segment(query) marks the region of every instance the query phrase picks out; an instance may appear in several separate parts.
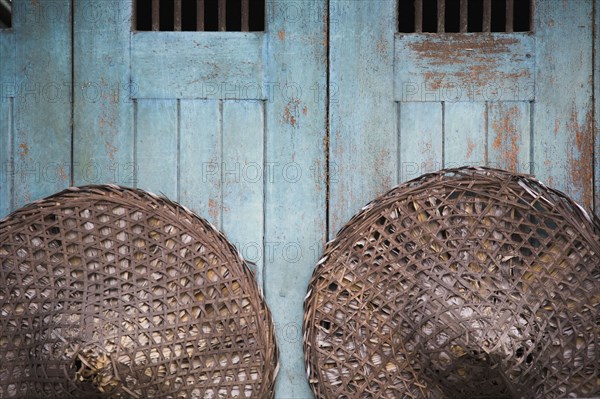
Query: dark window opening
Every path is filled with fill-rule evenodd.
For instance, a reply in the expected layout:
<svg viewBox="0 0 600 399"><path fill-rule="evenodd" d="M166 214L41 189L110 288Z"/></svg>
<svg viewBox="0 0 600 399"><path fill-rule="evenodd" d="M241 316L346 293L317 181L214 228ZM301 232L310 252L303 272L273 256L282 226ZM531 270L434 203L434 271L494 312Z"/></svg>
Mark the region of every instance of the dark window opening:
<svg viewBox="0 0 600 399"><path fill-rule="evenodd" d="M445 32L455 33L460 32L460 0L446 0L445 5L445 17L444 21L445 25Z"/></svg>
<svg viewBox="0 0 600 399"><path fill-rule="evenodd" d="M398 0L398 31L404 33L430 33L503 32L507 33L516 32L532 32L532 0Z"/></svg>
<svg viewBox="0 0 600 399"><path fill-rule="evenodd" d="M0 0L0 29L6 29L12 27L12 0Z"/></svg>
<svg viewBox="0 0 600 399"><path fill-rule="evenodd" d="M437 32L437 0L423 0L423 7L422 30L424 32Z"/></svg>
<svg viewBox="0 0 600 399"><path fill-rule="evenodd" d="M265 31L265 0L136 0L135 17L135 29L139 31Z"/></svg>

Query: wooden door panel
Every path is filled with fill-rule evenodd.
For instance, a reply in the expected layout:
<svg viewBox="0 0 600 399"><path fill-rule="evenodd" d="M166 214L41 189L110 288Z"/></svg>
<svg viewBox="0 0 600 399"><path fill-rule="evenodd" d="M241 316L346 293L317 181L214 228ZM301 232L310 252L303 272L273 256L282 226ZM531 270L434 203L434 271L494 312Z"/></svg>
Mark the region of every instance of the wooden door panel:
<svg viewBox="0 0 600 399"><path fill-rule="evenodd" d="M495 33L485 34L477 33L451 34L396 34L395 39L394 71L395 91L395 100L402 101L513 101L521 100L530 101L534 99L535 63L535 37L529 33Z"/></svg>
<svg viewBox="0 0 600 399"><path fill-rule="evenodd" d="M180 137L179 200L188 207L204 217L219 229L222 229L222 200L221 167L223 158L222 127L222 103L217 100L180 100Z"/></svg>
<svg viewBox="0 0 600 399"><path fill-rule="evenodd" d="M563 191L590 209L592 205L594 165L593 164L594 130L592 97L593 83L592 79L593 73L593 1L570 0L562 1L536 0L535 5L536 53L536 100L534 104L532 124L534 128L533 143L534 174L552 187Z"/></svg>
<svg viewBox="0 0 600 399"><path fill-rule="evenodd" d="M443 156L443 104L434 102L402 102L399 106L400 110L399 135L399 156L400 174L399 183L418 177L422 174L435 171L442 168Z"/></svg>
<svg viewBox="0 0 600 399"><path fill-rule="evenodd" d="M531 138L532 134L530 122L531 120L531 103L527 102L490 102L487 108L488 116L487 149L488 159L487 164L490 166L520 173L531 173L533 169L531 163Z"/></svg>
<svg viewBox="0 0 600 399"><path fill-rule="evenodd" d="M0 218L7 214L14 208L13 201L14 176L13 153L14 132L13 129L15 92L9 82L13 82L15 77L14 36L13 32L9 30L0 30L0 61L0 170L1 174L0 179Z"/></svg>
<svg viewBox="0 0 600 399"><path fill-rule="evenodd" d="M335 174L330 177L329 236L330 238L363 206L377 195L381 194L398 181L398 147L397 106L393 98L394 48L394 36L396 21L396 0L357 1L331 0L330 5L330 95L329 99L330 117L330 168Z"/></svg>
<svg viewBox="0 0 600 399"><path fill-rule="evenodd" d="M595 191L594 208L597 215L600 216L600 135L599 131L600 115L600 79L597 75L600 70L600 57L598 56L600 53L600 8L596 5L594 8L595 15L594 16L594 55L595 53L593 70L594 76L594 103L595 107L594 118L594 125L595 145L594 172L595 180L594 185Z"/></svg>
<svg viewBox="0 0 600 399"><path fill-rule="evenodd" d="M486 142L487 114L485 102L446 102L444 105L444 167L457 167L465 165L484 165L487 159L486 154L487 147Z"/></svg>
<svg viewBox="0 0 600 399"><path fill-rule="evenodd" d="M131 38L131 51L132 79L135 84L135 98L199 98L222 99L263 99L263 51L264 33L223 32L134 32Z"/></svg>
<svg viewBox="0 0 600 399"><path fill-rule="evenodd" d="M75 0L73 4L73 40L74 44L73 65L74 93L73 138L73 185L113 183L134 187L136 167L133 157L134 151L134 110L132 97L136 91L130 76L129 47L131 20L131 1L123 0Z"/></svg>
<svg viewBox="0 0 600 399"><path fill-rule="evenodd" d="M178 101L174 99L139 99L135 104L134 161L136 168L136 176L135 181L137 187L178 200L178 173L179 157Z"/></svg>
<svg viewBox="0 0 600 399"><path fill-rule="evenodd" d="M264 107L262 101L223 101L222 108L222 163L218 165L222 187L221 213L222 217L222 229L246 259L256 264L254 268L260 287L263 282L263 269L264 259L262 255L264 228L264 183L268 172L265 168L264 145L265 138Z"/></svg>
<svg viewBox="0 0 600 399"><path fill-rule="evenodd" d="M16 92L12 109L14 134L11 148L14 165L13 207L19 207L27 203L70 186L71 162L71 46L71 9L69 0L52 0L47 2L15 2L12 30L14 50L15 74L8 77L7 84L14 84Z"/></svg>
<svg viewBox="0 0 600 399"><path fill-rule="evenodd" d="M266 137L264 154L267 164L274 172L265 183L265 221L263 254L264 262L264 287L266 298L276 323L276 334L280 357L280 367L276 385L275 398L312 398L306 377L302 344L303 303L308 283L326 240L327 216L326 177L327 63L327 15L326 2L319 0L266 1L267 30L265 34L265 86L282 88L264 101L265 109Z"/></svg>

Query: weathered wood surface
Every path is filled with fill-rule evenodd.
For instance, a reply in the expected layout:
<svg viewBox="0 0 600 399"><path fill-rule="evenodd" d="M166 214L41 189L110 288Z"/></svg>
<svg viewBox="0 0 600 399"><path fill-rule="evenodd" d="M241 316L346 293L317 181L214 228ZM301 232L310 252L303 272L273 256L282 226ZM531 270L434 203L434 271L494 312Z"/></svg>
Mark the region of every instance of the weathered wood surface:
<svg viewBox="0 0 600 399"><path fill-rule="evenodd" d="M131 55L132 77L136 90L134 96L138 98L185 98L236 99L264 99L263 86L263 50L264 34L255 32L135 32L131 38Z"/></svg>
<svg viewBox="0 0 600 399"><path fill-rule="evenodd" d="M534 22L536 34L536 100L534 104L532 123L534 128L533 141L534 174L551 186L565 192L584 205L591 208L593 196L593 151L594 147L592 94L593 84L592 44L593 2L577 0L536 0Z"/></svg>
<svg viewBox="0 0 600 399"><path fill-rule="evenodd" d="M488 104L488 114L487 118L488 124L487 143L488 165L494 167L520 173L531 173L532 169L531 160L531 136L532 134L530 122L531 118L530 108L531 106L529 102L493 102Z"/></svg>
<svg viewBox="0 0 600 399"><path fill-rule="evenodd" d="M443 103L404 102L400 104L399 143L399 181L402 182L416 178L420 175L438 170L443 167Z"/></svg>
<svg viewBox="0 0 600 399"><path fill-rule="evenodd" d="M395 42L394 67L395 89L394 98L398 101L511 101L522 100L529 101L534 99L535 57L535 37L530 33L450 34L397 34Z"/></svg>
<svg viewBox="0 0 600 399"><path fill-rule="evenodd" d="M178 173L179 167L179 119L178 100L172 99L139 99L135 103L134 162L136 166L136 172L135 179L137 187L177 200L179 189Z"/></svg>
<svg viewBox="0 0 600 399"><path fill-rule="evenodd" d="M69 0L51 0L43 2L35 1L21 1L14 4L13 22L15 69L14 82L18 91L13 103L14 131L12 142L12 154L14 162L13 206L19 207L29 202L63 189L70 185L71 165L71 56L71 9Z"/></svg>
<svg viewBox="0 0 600 399"><path fill-rule="evenodd" d="M16 88L14 87L15 75L14 32L11 30L0 30L0 174L0 218L7 214L14 208L13 199L14 166L13 163L13 143L14 137L13 124L14 116L13 112L14 108L14 101L16 94Z"/></svg>
<svg viewBox="0 0 600 399"><path fill-rule="evenodd" d="M265 102L266 118L265 163L265 225L263 255L265 260L264 283L266 298L274 317L281 364L276 387L276 398L311 398L303 358L301 325L303 317L303 302L309 280L326 238L326 181L325 177L326 153L326 96L327 16L326 3L321 0L286 1L267 2L266 15L267 29L264 48L266 82L278 87Z"/></svg>
<svg viewBox="0 0 600 399"><path fill-rule="evenodd" d="M223 152L221 136L222 130L222 103L218 100L180 100L180 169L179 173L180 189L180 201L188 207L204 217L219 229L222 229L222 193L221 172Z"/></svg>
<svg viewBox="0 0 600 399"><path fill-rule="evenodd" d="M133 162L133 104L130 96L136 92L136 85L131 83L130 70L129 48L131 20L131 0L75 0L73 4L74 22L74 55L73 73L74 77L74 102L73 181L74 185L114 183L130 186L135 186L135 166Z"/></svg>
<svg viewBox="0 0 600 399"><path fill-rule="evenodd" d="M594 46L594 75L594 93L595 115L594 119L595 149L594 172L595 180L595 194L594 209L596 214L600 216L600 129L600 76L598 76L600 69L600 7L597 2L594 8L595 13L594 18L595 29Z"/></svg>
<svg viewBox="0 0 600 399"><path fill-rule="evenodd" d="M482 102L446 102L444 105L444 167L457 167L465 165L484 165L487 161L487 145L486 141L487 117L487 104Z"/></svg>
<svg viewBox="0 0 600 399"><path fill-rule="evenodd" d="M264 211L264 176L263 171L266 160L264 154L265 124L264 107L261 101L224 101L222 107L222 162L218 167L222 189L222 229L246 259L254 263L257 280L262 287L264 258L262 254L265 216ZM192 148L202 147L203 143L197 142Z"/></svg>
<svg viewBox="0 0 600 399"><path fill-rule="evenodd" d="M334 236L350 217L369 201L398 182L397 145L397 105L393 99L394 59L394 37L396 22L396 0L360 1L332 0L330 4L330 135L330 184L329 237Z"/></svg>

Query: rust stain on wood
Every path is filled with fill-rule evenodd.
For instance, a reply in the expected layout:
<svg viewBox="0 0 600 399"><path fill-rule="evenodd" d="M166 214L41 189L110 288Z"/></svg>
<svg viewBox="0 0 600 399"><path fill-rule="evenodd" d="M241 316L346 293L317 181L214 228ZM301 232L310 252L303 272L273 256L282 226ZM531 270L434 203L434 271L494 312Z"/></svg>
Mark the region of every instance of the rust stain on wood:
<svg viewBox="0 0 600 399"><path fill-rule="evenodd" d="M487 64L483 65L465 65L464 70L453 73L444 73L427 71L422 74L424 78L428 89L434 90L447 89L454 89L462 91L466 90L464 84L473 85L484 89L490 82L501 81L512 81L516 79L527 78L531 78L531 74L529 70L523 69L513 73L508 73L503 71L499 71L492 65ZM444 79L449 78L447 82Z"/></svg>
<svg viewBox="0 0 600 399"><path fill-rule="evenodd" d="M219 203L214 199L209 199L208 204L208 212L212 220L218 220L220 207L219 208Z"/></svg>
<svg viewBox="0 0 600 399"><path fill-rule="evenodd" d="M285 40L286 32L284 31L279 31L278 34L278 38L279 36L280 41L284 41Z"/></svg>
<svg viewBox="0 0 600 399"><path fill-rule="evenodd" d="M291 99L287 104L284 109L283 118L284 123L289 124L294 127L299 127L298 122L299 124L299 118L301 113L300 109L301 105L301 101L298 99ZM303 108L306 109L306 106Z"/></svg>
<svg viewBox="0 0 600 399"><path fill-rule="evenodd" d="M579 123L579 116L577 111L573 109L569 120L567 123L567 129L571 138L571 143L568 154L569 172L571 180L576 188L580 188L582 192L582 199L583 203L587 208L591 209L593 200L593 168L594 162L593 158L594 138L592 127L593 127L593 111L590 106L583 124ZM574 152L576 147L577 153Z"/></svg>
<svg viewBox="0 0 600 399"><path fill-rule="evenodd" d="M113 161L115 160L115 153L116 153L118 149L113 145L110 142L106 141L105 144L106 152L110 160Z"/></svg>
<svg viewBox="0 0 600 399"><path fill-rule="evenodd" d="M495 150L499 153L501 157L500 162L505 168L512 172L518 172L519 137L519 133L515 124L515 122L518 112L516 108L511 108L506 112L502 118L493 121L492 126L493 130L496 132L496 136L492 145Z"/></svg>
<svg viewBox="0 0 600 399"><path fill-rule="evenodd" d="M64 181L68 180L68 177L65 171L65 166L63 165L61 165L58 172L60 176Z"/></svg>
<svg viewBox="0 0 600 399"><path fill-rule="evenodd" d="M24 158L28 156L29 152L29 148L27 144L25 143L21 143L19 146L20 151L19 152L19 156L22 158Z"/></svg>
<svg viewBox="0 0 600 399"><path fill-rule="evenodd" d="M455 37L456 35L448 34L450 35L440 35L434 40L415 41L408 45L414 51L418 52L421 56L431 58L464 58L472 55L479 54L509 53L511 49L510 46L520 43L516 38L503 38L495 36L486 35L482 35L470 37L459 35L459 37Z"/></svg>
<svg viewBox="0 0 600 399"><path fill-rule="evenodd" d="M466 158L469 159L470 159L473 153L475 146L471 138L468 138L467 141L467 147Z"/></svg>

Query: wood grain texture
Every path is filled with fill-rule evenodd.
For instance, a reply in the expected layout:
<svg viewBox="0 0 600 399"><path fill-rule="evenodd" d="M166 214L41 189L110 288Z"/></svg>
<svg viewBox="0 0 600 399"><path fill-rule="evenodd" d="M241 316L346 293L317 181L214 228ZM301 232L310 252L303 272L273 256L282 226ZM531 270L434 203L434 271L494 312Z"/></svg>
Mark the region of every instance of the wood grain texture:
<svg viewBox="0 0 600 399"><path fill-rule="evenodd" d="M222 229L230 241L234 243L244 258L254 263L257 280L262 288L264 259L263 254L264 214L264 169L265 164L264 155L264 121L263 104L259 101L223 101L222 152L221 176L222 188Z"/></svg>
<svg viewBox="0 0 600 399"><path fill-rule="evenodd" d="M512 172L527 173L531 173L531 165L530 160L531 148L530 103L526 102L503 102L495 103L493 102L488 104L488 138L487 146L488 152L488 166L508 170Z"/></svg>
<svg viewBox="0 0 600 399"><path fill-rule="evenodd" d="M294 1L266 2L266 16L267 30L264 50L265 82L273 82L274 94L265 101L267 135L265 145L266 166L272 170L265 183L265 256L264 287L267 301L273 314L280 356L280 367L276 387L276 398L311 398L303 358L301 325L303 317L303 303L309 280L326 239L326 192L325 167L326 91L327 17L326 3L320 0ZM292 11L296 17L288 18Z"/></svg>
<svg viewBox="0 0 600 399"><path fill-rule="evenodd" d="M179 150L178 123L178 100L169 100L144 99L137 101L134 152L135 150L135 163L137 168L136 179L136 187L158 194L162 194L173 200L178 200L178 154Z"/></svg>
<svg viewBox="0 0 600 399"><path fill-rule="evenodd" d="M68 187L70 183L71 147L71 16L70 0L56 0L47 2L31 1L19 2L19 6L14 8L13 21L13 33L15 37L15 81L18 92L14 102L14 126L15 132L12 152L15 160L14 206L19 207L27 203Z"/></svg>
<svg viewBox="0 0 600 399"><path fill-rule="evenodd" d="M222 114L219 100L180 100L180 171L179 175L180 183L180 199L182 203L206 219L221 230L222 206L222 186L221 182L222 150L221 136L222 122Z"/></svg>
<svg viewBox="0 0 600 399"><path fill-rule="evenodd" d="M12 123L12 112L13 98L2 98L0 101L0 169L1 173L0 178L0 219L7 215L11 210L12 206L13 186L13 170L14 166L12 162L12 155L11 151L13 138Z"/></svg>
<svg viewBox="0 0 600 399"><path fill-rule="evenodd" d="M130 84L129 42L131 25L131 0L79 0L74 2L74 113L73 172L75 185L106 183L114 183L129 186L135 185L132 145L133 141L133 109L131 95L136 93L135 85Z"/></svg>
<svg viewBox="0 0 600 399"><path fill-rule="evenodd" d="M596 4L593 11L595 11L594 20L595 25L594 50L595 57L594 58L594 100L595 110L594 114L595 151L594 150L595 157L594 161L595 191L594 209L596 214L600 217L600 76L598 75L600 72L600 5Z"/></svg>
<svg viewBox="0 0 600 399"><path fill-rule="evenodd" d="M399 183L415 178L425 173L432 172L442 168L443 162L443 130L442 103L409 102L400 104L399 131L399 154L398 158L399 166Z"/></svg>
<svg viewBox="0 0 600 399"><path fill-rule="evenodd" d="M151 32L137 32L132 35L131 61L132 69L132 79L136 86L135 98L197 98L220 99L264 99L263 90L263 68L262 55L263 33L250 32L162 32L158 34Z"/></svg>
<svg viewBox="0 0 600 399"><path fill-rule="evenodd" d="M14 170L13 155L12 151L13 147L14 134L13 127L13 118L14 100L16 93L16 88L14 87L15 77L15 52L14 35L11 30L0 30L0 138L0 219L6 215L12 210Z"/></svg>
<svg viewBox="0 0 600 399"><path fill-rule="evenodd" d="M444 104L444 168L451 168L466 165L484 165L486 161L486 104L481 102L463 102L451 103L449 102Z"/></svg>
<svg viewBox="0 0 600 399"><path fill-rule="evenodd" d="M551 186L565 192L574 199L591 208L593 195L593 153L594 144L593 133L592 76L593 72L592 55L592 31L593 12L592 1L568 0L535 0L536 62L536 99L533 118L534 132L534 171L536 176Z"/></svg>
<svg viewBox="0 0 600 399"><path fill-rule="evenodd" d="M331 25L330 40L330 80L331 84L330 113L330 169L336 173L330 184L330 219L329 232L330 238L360 209L369 201L393 186L397 180L397 134L396 105L393 100L394 27L396 23L396 1L332 1L331 10L336 13L337 23Z"/></svg>
<svg viewBox="0 0 600 399"><path fill-rule="evenodd" d="M395 99L399 101L495 101L534 100L533 84L535 76L535 40L533 35L522 33L461 34L451 33L435 35L397 34L395 42L395 70L394 75Z"/></svg>

